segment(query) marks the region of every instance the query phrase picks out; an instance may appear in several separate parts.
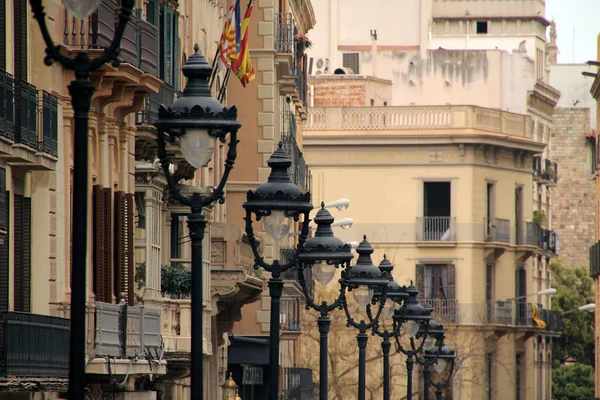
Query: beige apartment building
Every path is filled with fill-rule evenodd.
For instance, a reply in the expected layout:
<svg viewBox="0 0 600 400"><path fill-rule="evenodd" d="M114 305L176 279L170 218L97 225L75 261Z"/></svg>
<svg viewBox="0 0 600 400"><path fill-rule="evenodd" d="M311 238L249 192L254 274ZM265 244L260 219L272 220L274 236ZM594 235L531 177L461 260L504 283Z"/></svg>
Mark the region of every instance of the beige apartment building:
<svg viewBox="0 0 600 400"><path fill-rule="evenodd" d="M189 397L190 339L191 312L189 294L184 285L173 285L171 276L189 274L191 252L186 221L187 208L169 200L165 179L156 162L156 133L152 125L160 104L170 105L186 84L180 69L198 42L202 54L212 63L229 4L224 1L158 0L139 1L122 43L120 68L107 65L91 75L96 88L90 119L90 179L88 233L88 312L87 371L88 386L93 399L113 392L117 399L185 399ZM0 398L7 396L6 391L22 391L19 398L40 398L32 392L41 390L48 398L67 391L72 182L74 120L67 85L74 76L59 65L44 66L42 37L25 1L8 0L0 2L1 42L6 44L0 52ZM228 203L205 210L211 222L205 237L204 284L204 308L205 398L218 399L228 371L228 333L241 315L242 306L259 300L265 282L254 273L250 250L238 222L228 225ZM85 21L77 20L56 1L45 1L49 29L62 50L72 55L83 49L95 55L113 39L119 0L102 0L97 11ZM226 148L220 144L208 166L196 171L188 165L176 145L168 149L183 192L206 191L221 178ZM244 126L239 136L248 143L256 129L256 110L252 109L258 91L254 85L236 99ZM260 28L274 33L276 24L271 13L254 10L252 30L259 30L259 17L273 27ZM219 96L225 72L218 73L213 88L213 96ZM127 311L127 327L118 324ZM237 169L249 161L240 156ZM271 87L279 87L272 74ZM13 340L18 337L27 339L18 343Z"/></svg>
<svg viewBox="0 0 600 400"><path fill-rule="evenodd" d="M311 102L304 128L304 147L313 175L314 201L343 197L351 199L354 224L351 229L336 232L343 241L357 241L364 233L376 250L373 259L380 260L385 254L395 266L395 281L406 284L413 280L419 288L421 301L432 306L434 315L443 322L460 362L449 393L460 398L477 399L483 398L500 399L509 391L514 399L550 399L551 338L561 333L555 313L549 310L549 298L535 296L516 301L510 299L537 293L539 284L534 259L541 257L555 257L553 233L533 222L533 189L532 159L546 148L535 136L530 116L493 109L467 105L409 106L385 106L382 102L391 92L391 82L370 77L350 75L323 75L310 78ZM536 303L547 328L540 329L532 318L532 303ZM394 395L404 395L405 382L395 382ZM369 346L379 346L374 338ZM380 371L379 363L372 366Z"/></svg>

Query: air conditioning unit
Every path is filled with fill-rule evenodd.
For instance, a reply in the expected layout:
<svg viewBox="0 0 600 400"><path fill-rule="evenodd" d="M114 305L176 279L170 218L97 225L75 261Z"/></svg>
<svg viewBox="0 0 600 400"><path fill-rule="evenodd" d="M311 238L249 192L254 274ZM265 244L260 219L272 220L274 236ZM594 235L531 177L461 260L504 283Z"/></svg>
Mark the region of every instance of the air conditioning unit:
<svg viewBox="0 0 600 400"><path fill-rule="evenodd" d="M329 59L327 58L310 58L309 67L309 75L316 75L327 74L329 71Z"/></svg>

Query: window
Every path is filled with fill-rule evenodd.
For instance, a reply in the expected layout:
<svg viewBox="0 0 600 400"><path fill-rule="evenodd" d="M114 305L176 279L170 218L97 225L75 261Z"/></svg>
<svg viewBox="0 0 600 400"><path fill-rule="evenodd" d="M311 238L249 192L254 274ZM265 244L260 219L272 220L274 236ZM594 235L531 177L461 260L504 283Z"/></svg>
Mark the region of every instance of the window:
<svg viewBox="0 0 600 400"><path fill-rule="evenodd" d="M485 357L486 359L486 385L487 387L485 399L487 400L491 400L494 398L493 395L494 388L493 383L494 374L493 367L494 353L486 353Z"/></svg>
<svg viewBox="0 0 600 400"><path fill-rule="evenodd" d="M343 67L345 68L349 68L352 72L354 74L360 74L359 53L344 53L343 56Z"/></svg>
<svg viewBox="0 0 600 400"><path fill-rule="evenodd" d="M416 268L416 280L420 298L423 303L429 305L433 308L436 315L447 321L456 321L455 284L455 265L450 263L448 264L419 264Z"/></svg>
<svg viewBox="0 0 600 400"><path fill-rule="evenodd" d="M160 22L159 30L160 34L160 78L166 83L178 89L178 85L177 78L179 70L178 49L178 13L167 5L161 5L159 14Z"/></svg>
<svg viewBox="0 0 600 400"><path fill-rule="evenodd" d="M593 137L588 137L587 143L589 147L590 151L590 173L593 174L596 172L597 166L597 150L595 137L591 136Z"/></svg>
<svg viewBox="0 0 600 400"><path fill-rule="evenodd" d="M112 303L113 289L113 266L114 256L112 250L112 245L111 218L113 214L112 209L112 196L110 188L104 188L100 185L94 185L93 190L93 268L94 273L93 282L93 286L97 301L108 303Z"/></svg>
<svg viewBox="0 0 600 400"><path fill-rule="evenodd" d="M515 400L520 400L525 397L521 394L525 387L524 382L524 361L523 359L524 357L522 353L518 353L516 356L516 360L515 383Z"/></svg>
<svg viewBox="0 0 600 400"><path fill-rule="evenodd" d="M488 22L486 21L477 21L476 24L476 33L479 34L487 34L488 32Z"/></svg>
<svg viewBox="0 0 600 400"><path fill-rule="evenodd" d="M451 229L451 182L424 182L423 193L423 238L420 240L431 241L443 241L454 240L454 233Z"/></svg>
<svg viewBox="0 0 600 400"><path fill-rule="evenodd" d="M526 325L528 322L528 309L526 300L525 296L527 295L526 278L526 270L522 268L518 268L515 273L515 297L522 297L522 298L515 300L516 309L517 313L517 320L519 325Z"/></svg>
<svg viewBox="0 0 600 400"><path fill-rule="evenodd" d="M171 223L170 227L171 229L171 233L170 237L171 243L170 250L172 259L177 259L182 258L181 243L182 219L180 214L171 214Z"/></svg>
<svg viewBox="0 0 600 400"><path fill-rule="evenodd" d="M495 215L495 184L488 182L486 186L486 223L487 235L489 236L494 234L492 227L495 223L494 219Z"/></svg>
<svg viewBox="0 0 600 400"><path fill-rule="evenodd" d="M14 212L13 216L14 226L13 237L14 257L14 311L25 312L31 312L30 302L31 294L31 203L31 199L22 195L14 194Z"/></svg>

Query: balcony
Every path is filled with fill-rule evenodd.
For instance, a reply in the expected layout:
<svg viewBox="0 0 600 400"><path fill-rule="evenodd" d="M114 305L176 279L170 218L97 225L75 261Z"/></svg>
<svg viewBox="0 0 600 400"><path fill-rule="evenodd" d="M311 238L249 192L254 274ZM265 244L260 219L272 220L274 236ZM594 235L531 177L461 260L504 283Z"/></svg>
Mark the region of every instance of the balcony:
<svg viewBox="0 0 600 400"><path fill-rule="evenodd" d="M63 44L73 51L77 51L83 49L91 51L98 50L109 46L115 33L118 10L116 0L102 0L97 11L85 20L78 20L65 10L64 17ZM135 12L127 26L122 40L120 56L121 60L149 74L156 75L158 66L158 28L144 20L136 18L137 13Z"/></svg>
<svg viewBox="0 0 600 400"><path fill-rule="evenodd" d="M312 184L312 176L309 168L307 165L302 153L297 144L295 136L290 134L282 134L281 141L283 143L283 147L286 151L292 160L292 165L289 171L293 183L299 186L303 192L311 190Z"/></svg>
<svg viewBox="0 0 600 400"><path fill-rule="evenodd" d="M432 309L432 315L443 323L458 323L458 303L456 299L434 298L425 298L420 300L420 304L428 306Z"/></svg>
<svg viewBox="0 0 600 400"><path fill-rule="evenodd" d="M295 54L294 35L295 27L292 14L290 13L275 13L275 29L276 33L275 40L276 62L278 70L278 77L290 76L294 65Z"/></svg>
<svg viewBox="0 0 600 400"><path fill-rule="evenodd" d="M529 116L493 109L489 109L473 106L397 106L393 107L347 107L313 108L308 110L307 119L304 124L304 131L399 131L443 129L452 129L464 133L464 129L474 129L482 131L482 134L502 134L506 136L522 139L532 139L531 125Z"/></svg>
<svg viewBox="0 0 600 400"><path fill-rule="evenodd" d="M163 347L161 335L161 314L159 310L145 308L143 304L136 306L129 306L125 304L115 304L96 302L88 313L88 354L91 359L86 369L86 373L105 375L111 373L115 375L156 374L164 374L166 370L166 363L155 356L161 352ZM138 361L130 361L132 356L138 356ZM110 362L110 370L106 363Z"/></svg>
<svg viewBox="0 0 600 400"><path fill-rule="evenodd" d="M33 169L54 170L58 154L58 98L45 91L38 91L36 87L23 80L13 81L13 77L4 71L0 70L0 140L0 157L9 160L13 165Z"/></svg>
<svg viewBox="0 0 600 400"><path fill-rule="evenodd" d="M546 183L547 185L554 186L557 184L558 178L558 163L538 156L533 156L533 173L534 181L539 182Z"/></svg>
<svg viewBox="0 0 600 400"><path fill-rule="evenodd" d="M489 242L510 243L511 236L510 233L511 229L510 224L510 220L497 218L490 218L492 219L484 218L484 241Z"/></svg>
<svg viewBox="0 0 600 400"><path fill-rule="evenodd" d="M280 324L280 330L285 333L301 333L301 310L302 304L301 297L282 296L281 301Z"/></svg>
<svg viewBox="0 0 600 400"><path fill-rule="evenodd" d="M487 303L487 320L489 324L500 325L505 325L509 326L513 324L513 302L497 301L492 301Z"/></svg>
<svg viewBox="0 0 600 400"><path fill-rule="evenodd" d="M70 321L64 318L16 312L1 312L0 317L0 377L43 377L64 378L68 377L69 361L69 341Z"/></svg>
<svg viewBox="0 0 600 400"><path fill-rule="evenodd" d="M152 93L147 96L144 103L142 111L136 113L136 124L138 128L136 131L136 148L135 153L136 161L144 161L153 162L157 156L156 134L155 129L152 125L158 117L158 110L161 105L169 106L173 104L175 97L174 88L167 84L162 84L159 89L158 93Z"/></svg>
<svg viewBox="0 0 600 400"><path fill-rule="evenodd" d="M440 217L436 216L434 217L417 217L416 240L428 242L431 241L452 242L456 241L456 217Z"/></svg>
<svg viewBox="0 0 600 400"><path fill-rule="evenodd" d="M282 392L281 399L298 400L312 400L316 398L317 385L313 381L312 377L313 373L311 369L303 368L283 368L282 384Z"/></svg>
<svg viewBox="0 0 600 400"><path fill-rule="evenodd" d="M533 310L532 303L517 302L516 305L515 326L520 327L528 327L541 330L537 324L533 319ZM562 331L562 314L560 311L550 310L545 310L538 305L539 314L538 318L542 321L546 323L546 327L543 330L547 332L551 332L559 335Z"/></svg>

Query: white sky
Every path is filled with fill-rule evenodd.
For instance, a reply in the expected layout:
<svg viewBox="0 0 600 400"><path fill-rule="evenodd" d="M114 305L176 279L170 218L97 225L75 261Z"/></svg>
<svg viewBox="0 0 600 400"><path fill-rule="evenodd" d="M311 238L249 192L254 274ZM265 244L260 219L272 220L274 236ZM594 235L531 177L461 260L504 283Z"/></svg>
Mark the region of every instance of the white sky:
<svg viewBox="0 0 600 400"><path fill-rule="evenodd" d="M555 19L557 27L557 42L559 49L558 63L583 63L589 60L597 60L597 37L600 32L600 0L546 0L546 17L549 21Z"/></svg>

